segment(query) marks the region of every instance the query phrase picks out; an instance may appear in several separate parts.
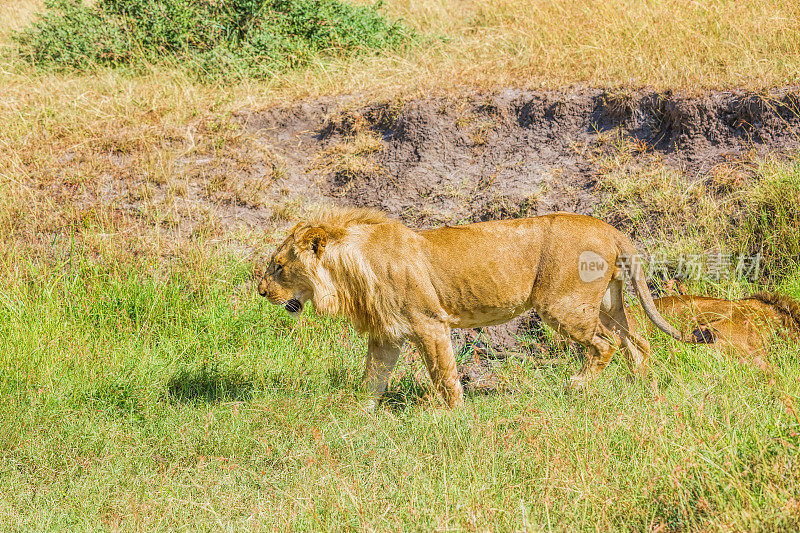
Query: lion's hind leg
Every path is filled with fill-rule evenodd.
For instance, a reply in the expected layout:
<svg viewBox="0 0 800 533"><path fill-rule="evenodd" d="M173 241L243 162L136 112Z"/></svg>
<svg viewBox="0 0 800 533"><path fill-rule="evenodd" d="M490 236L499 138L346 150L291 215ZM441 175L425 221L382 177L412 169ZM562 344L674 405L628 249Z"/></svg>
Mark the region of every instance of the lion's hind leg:
<svg viewBox="0 0 800 533"><path fill-rule="evenodd" d="M627 336L623 338L623 349L627 357L632 373L640 377L645 377L649 368L648 362L650 353L650 345L648 341L636 333L629 332Z"/></svg>
<svg viewBox="0 0 800 533"><path fill-rule="evenodd" d="M610 336L623 351L630 370L633 375L643 376L647 373L650 348L649 342L638 334L635 327L631 327L628 317L625 311L621 280L612 280L601 304L600 321L605 329L610 332Z"/></svg>
<svg viewBox="0 0 800 533"><path fill-rule="evenodd" d="M600 315L600 319L605 329L611 332L610 336L614 339L625 356L631 374L643 377L648 372L648 360L650 352L650 346L649 342L638 334L631 328L624 311L608 312L602 311Z"/></svg>
<svg viewBox="0 0 800 533"><path fill-rule="evenodd" d="M599 309L585 309L581 314L569 313L554 313L552 309L539 311L540 315L548 325L562 335L566 336L586 347L587 351L586 357L581 369L567 382L567 387L571 389L580 389L597 376L606 367L617 348L621 343L620 338L602 324L599 315Z"/></svg>
<svg viewBox="0 0 800 533"><path fill-rule="evenodd" d="M622 281L618 279L611 279L598 307L585 307L581 313L563 312L565 306L551 307L550 312L542 316L547 323L561 333L567 335L587 348L587 355L581 370L569 379L568 387L572 389L581 388L594 379L605 369L617 349L621 349L625 355L631 370L641 374L646 372L649 352L649 343L630 329L625 312L622 290ZM553 312L554 308L562 312Z"/></svg>
<svg viewBox="0 0 800 533"><path fill-rule="evenodd" d="M609 363L617 347L614 337L601 325L598 332L588 341L582 343L587 349L587 353L586 358L580 371L571 377L568 385L570 389L577 390L582 388L591 381L595 379L606 367Z"/></svg>

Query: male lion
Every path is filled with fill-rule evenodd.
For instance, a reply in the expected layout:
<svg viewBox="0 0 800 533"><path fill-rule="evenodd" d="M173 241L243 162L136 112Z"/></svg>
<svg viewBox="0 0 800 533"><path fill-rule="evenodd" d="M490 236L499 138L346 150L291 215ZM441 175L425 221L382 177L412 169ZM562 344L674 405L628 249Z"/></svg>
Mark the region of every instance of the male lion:
<svg viewBox="0 0 800 533"><path fill-rule="evenodd" d="M623 271L628 270L646 315L662 330L678 340L682 335L659 315L654 306L634 246L625 235L604 222L588 216L560 213L522 219L486 222L415 231L375 210L329 207L295 226L273 255L258 286L259 293L291 313L299 313L307 300L321 313L339 313L349 318L357 329L370 335L364 378L371 395L370 407L374 407L384 391L405 339L412 340L421 351L432 381L450 407L462 404L462 390L450 341L450 329L478 327L502 323L534 307L547 324L585 346L588 353L582 368L568 383L573 388L581 387L604 369L618 346L624 350L631 368L644 373L650 345L644 338L630 332L623 305Z"/></svg>
<svg viewBox="0 0 800 533"><path fill-rule="evenodd" d="M800 341L800 303L784 295L768 292L761 292L746 298L734 301L693 295L675 295L656 299L654 303L659 312L666 317L674 318L681 329L694 337L696 341L713 345L727 353L735 352L741 355L763 355L775 337ZM637 307L630 311L637 317L628 321L631 327L635 329L637 322L644 322L641 312Z"/></svg>

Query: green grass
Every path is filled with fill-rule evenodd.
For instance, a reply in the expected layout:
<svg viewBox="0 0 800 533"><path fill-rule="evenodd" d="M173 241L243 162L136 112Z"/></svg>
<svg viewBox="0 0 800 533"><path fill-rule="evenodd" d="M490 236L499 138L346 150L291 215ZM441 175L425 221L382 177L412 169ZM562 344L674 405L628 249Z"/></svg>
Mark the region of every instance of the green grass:
<svg viewBox="0 0 800 533"><path fill-rule="evenodd" d="M15 35L21 57L34 65L57 70L91 71L103 66L126 66L141 67L148 64L169 64L177 68L185 68L203 80L215 79L270 78L285 70L305 66L322 58L349 57L364 52L396 47L411 39L413 33L400 23L388 20L378 13L379 5L367 6L332 0L102 0L89 5L80 0L47 0L44 11L32 25Z"/></svg>
<svg viewBox="0 0 800 533"><path fill-rule="evenodd" d="M31 261L18 257L4 264L0 312L0 522L13 529L175 528L185 524L201 529L523 529L649 529L664 523L667 529L792 530L800 526L800 425L798 420L800 363L793 349L778 350L765 366L679 345L661 337L655 340L651 374L646 381L629 384L619 357L586 394L564 395L560 385L580 362L546 369L516 364L502 369L511 392L467 398L464 410L446 411L432 397L420 361L402 363L391 386L393 401L372 415L360 410L365 396L358 385L366 342L341 321L307 314L297 323L256 295L248 278L250 265L236 256L195 251L172 267L144 261L101 260L76 244L71 259ZM789 284L794 297L800 296L800 285Z"/></svg>

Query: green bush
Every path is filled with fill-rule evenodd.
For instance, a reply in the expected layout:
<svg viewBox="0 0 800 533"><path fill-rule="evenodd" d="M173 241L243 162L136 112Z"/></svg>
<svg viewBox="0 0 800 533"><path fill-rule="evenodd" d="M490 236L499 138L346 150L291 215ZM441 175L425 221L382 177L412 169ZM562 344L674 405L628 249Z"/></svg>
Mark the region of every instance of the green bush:
<svg viewBox="0 0 800 533"><path fill-rule="evenodd" d="M90 7L79 0L47 0L45 11L32 26L14 36L22 57L36 65L63 70L89 70L97 66L137 66L148 63L172 63L184 66L202 78L268 77L278 72L308 64L313 58L346 56L398 46L414 37L400 22L387 20L378 11L380 5L356 6L337 0L100 0Z"/></svg>

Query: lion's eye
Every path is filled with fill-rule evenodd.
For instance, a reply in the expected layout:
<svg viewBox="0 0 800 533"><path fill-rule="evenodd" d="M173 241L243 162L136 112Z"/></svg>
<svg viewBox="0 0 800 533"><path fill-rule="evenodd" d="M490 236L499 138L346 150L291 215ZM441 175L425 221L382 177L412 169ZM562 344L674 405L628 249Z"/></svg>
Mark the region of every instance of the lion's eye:
<svg viewBox="0 0 800 533"><path fill-rule="evenodd" d="M278 273L281 272L283 269L283 265L281 264L276 264L274 273Z"/></svg>

